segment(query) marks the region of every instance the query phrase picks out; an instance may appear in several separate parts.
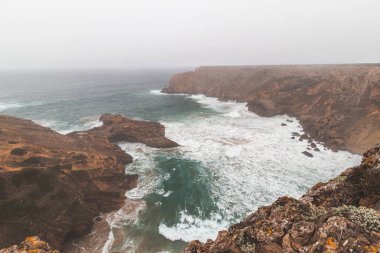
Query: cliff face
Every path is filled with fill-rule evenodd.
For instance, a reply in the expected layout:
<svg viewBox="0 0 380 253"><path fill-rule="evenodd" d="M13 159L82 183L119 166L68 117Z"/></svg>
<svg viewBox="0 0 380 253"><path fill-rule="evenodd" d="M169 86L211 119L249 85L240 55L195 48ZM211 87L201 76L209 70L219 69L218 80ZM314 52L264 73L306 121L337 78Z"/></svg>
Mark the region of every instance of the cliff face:
<svg viewBox="0 0 380 253"><path fill-rule="evenodd" d="M306 252L310 253L335 252L359 252L376 253L380 251L380 144L365 153L360 166L348 169L336 178L326 183L320 183L316 185L305 195L298 200L287 197L280 198L270 206L262 207L239 223L232 226L227 231L220 231L215 241L210 240L203 244L198 241L191 242L185 251L189 253L217 252L252 253Z"/></svg>
<svg viewBox="0 0 380 253"><path fill-rule="evenodd" d="M313 138L324 143L333 150L341 149L357 153L362 153L377 142L380 137L380 65L303 65L298 66L281 66L201 67L194 71L175 75L171 78L170 85L162 91L172 93L202 94L219 98L223 100L234 100L247 103L250 110L262 116L272 116L282 114L297 117L307 133Z"/></svg>
<svg viewBox="0 0 380 253"><path fill-rule="evenodd" d="M132 162L132 157L124 152L121 148L111 142L120 141L126 141L141 142L154 147L172 147L178 145L164 137L164 127L158 123L152 122L130 120L119 115L107 115L101 117L104 125L87 131L71 133L67 135L61 135L47 128L38 125L30 121L7 116L0 116L0 249L21 242L27 236L38 236L56 249L60 249L64 241L68 238L85 234L90 232L94 218L101 212L108 212L119 208L125 203L125 191L136 186L138 175L125 175L125 165Z"/></svg>

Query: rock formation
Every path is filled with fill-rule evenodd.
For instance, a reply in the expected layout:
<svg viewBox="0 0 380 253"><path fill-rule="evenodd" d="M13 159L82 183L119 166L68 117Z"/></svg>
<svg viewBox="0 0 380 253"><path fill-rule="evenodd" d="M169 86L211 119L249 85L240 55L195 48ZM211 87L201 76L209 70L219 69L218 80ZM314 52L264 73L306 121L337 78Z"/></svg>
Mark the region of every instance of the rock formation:
<svg viewBox="0 0 380 253"><path fill-rule="evenodd" d="M15 245L8 248L5 248L1 250L0 249L0 253L59 253L59 251L57 250L52 249L49 244L43 241L39 238L35 236L36 237L27 237L24 241L19 244L21 245Z"/></svg>
<svg viewBox="0 0 380 253"><path fill-rule="evenodd" d="M105 125L87 131L71 133L67 135L63 135L29 121L8 116L0 116L0 248L19 243L27 236L37 236L51 245L54 249L61 249L63 242L69 238L90 233L94 218L101 212L108 212L119 208L125 203L125 191L136 186L138 175L125 175L125 165L132 162L132 157L124 152L120 147L112 142L120 141L133 142L141 142L153 147L172 147L178 145L164 137L164 128L161 124L153 122L131 120L121 116L107 114L100 118Z"/></svg>
<svg viewBox="0 0 380 253"><path fill-rule="evenodd" d="M250 110L262 116L272 116L282 114L296 117L304 128L305 132L318 141L322 141L333 150L341 149L360 154L375 144L380 138L380 65L363 65L322 65L266 66L206 67L199 67L194 71L175 75L171 78L170 85L162 91L172 93L202 94L219 98L223 100L234 100L247 103Z"/></svg>
<svg viewBox="0 0 380 253"><path fill-rule="evenodd" d="M281 197L270 206L262 207L239 223L231 226L228 230L219 232L218 236L215 241L210 240L203 244L198 241L191 242L186 249L186 253L221 252L249 253L306 252L310 253L329 252L334 253L357 252L380 253L380 144L365 152L360 166L348 169L339 176L326 183L319 183L312 187L306 195L302 196L299 200L288 197Z"/></svg>
<svg viewBox="0 0 380 253"><path fill-rule="evenodd" d="M112 142L137 142L146 144L148 146L158 148L169 148L178 146L178 144L172 141L165 137L165 127L161 124L156 122L144 121L138 121L117 115L105 114L100 117L100 120L104 124L100 127L94 128L86 132L93 136L95 135L108 136L108 139Z"/></svg>

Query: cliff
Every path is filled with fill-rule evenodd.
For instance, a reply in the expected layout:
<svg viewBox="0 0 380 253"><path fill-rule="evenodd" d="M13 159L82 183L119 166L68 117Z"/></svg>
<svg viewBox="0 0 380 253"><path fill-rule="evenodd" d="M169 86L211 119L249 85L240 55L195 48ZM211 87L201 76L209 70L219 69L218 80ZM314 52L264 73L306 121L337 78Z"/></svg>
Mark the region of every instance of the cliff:
<svg viewBox="0 0 380 253"><path fill-rule="evenodd" d="M310 189L308 193L297 200L289 197L281 197L270 206L262 207L239 223L231 226L228 230L219 232L215 241L209 240L204 244L193 240L184 251L188 253L230 252L237 253L255 253L306 252L311 253L328 252L332 253L359 252L376 253L380 251L380 144L365 152L360 166L348 169L339 176L326 183L319 183Z"/></svg>
<svg viewBox="0 0 380 253"><path fill-rule="evenodd" d="M271 116L283 114L296 117L302 125L306 133L318 141L324 142L327 146L334 150L340 149L350 151L354 153L362 153L377 142L380 137L380 65L316 65L260 66L212 67L200 67L194 71L175 75L171 78L169 86L162 92L173 93L202 94L226 100L235 100L241 102L247 102L250 110L262 116Z"/></svg>
<svg viewBox="0 0 380 253"><path fill-rule="evenodd" d="M119 146L113 143L118 141L135 142L141 142L153 147L173 147L178 144L165 138L164 126L158 123L132 120L119 115L106 114L99 119L103 122L103 126L86 131L63 135L29 121L8 116L0 116L0 249L21 242L26 236L37 236L48 243L55 249L61 249L63 242L67 239L90 232L93 224L93 219L101 212L107 212L120 208L125 202L125 191L136 186L138 175L125 175L125 165L132 162L132 157L124 152Z"/></svg>

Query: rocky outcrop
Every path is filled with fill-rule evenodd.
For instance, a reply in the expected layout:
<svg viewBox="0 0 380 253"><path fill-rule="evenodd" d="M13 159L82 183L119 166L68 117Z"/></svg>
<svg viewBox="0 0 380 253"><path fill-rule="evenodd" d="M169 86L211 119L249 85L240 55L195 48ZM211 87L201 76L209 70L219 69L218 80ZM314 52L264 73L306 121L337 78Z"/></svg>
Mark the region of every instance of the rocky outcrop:
<svg viewBox="0 0 380 253"><path fill-rule="evenodd" d="M138 175L125 175L125 165L132 162L132 157L124 152L120 147L112 142L121 141L142 142L154 147L172 147L177 144L165 138L164 127L158 123L132 120L119 115L108 115L102 115L103 126L86 131L63 135L29 121L8 116L0 116L0 249L21 242L26 236L38 236L56 249L61 249L63 242L68 239L88 233L91 229L94 217L98 216L100 212L107 212L120 208L125 202L125 191L136 186Z"/></svg>
<svg viewBox="0 0 380 253"><path fill-rule="evenodd" d="M314 65L284 66L253 66L219 67L200 67L194 71L175 75L171 78L170 85L162 91L172 93L202 94L219 98L223 100L234 100L247 103L250 110L262 116L272 116L282 114L297 117L304 128L305 132L318 141L324 142L327 146L334 150L341 149L360 154L375 144L380 138L380 65L363 65Z"/></svg>
<svg viewBox="0 0 380 253"><path fill-rule="evenodd" d="M360 166L348 169L339 176L326 183L319 183L309 190L309 192L297 200L289 197L281 197L270 206L262 207L239 223L231 226L228 230L219 232L218 236L215 241L210 240L203 244L198 241L192 241L186 249L186 253L218 252L255 253L306 252L310 253L323 252L369 252L376 253L380 251L380 144L365 153Z"/></svg>
<svg viewBox="0 0 380 253"><path fill-rule="evenodd" d="M94 128L88 131L89 134L94 135L108 136L108 139L112 142L137 142L146 144L148 146L158 148L169 148L178 146L178 144L171 140L165 137L165 127L161 124L156 122L146 121L139 121L133 120L119 115L105 114L100 117L100 120L104 123L101 127Z"/></svg>
<svg viewBox="0 0 380 253"><path fill-rule="evenodd" d="M59 251L57 250L52 249L49 244L43 241L38 237L27 237L24 241L19 244L21 245L15 245L8 248L3 248L5 249L0 250L0 253L59 253Z"/></svg>

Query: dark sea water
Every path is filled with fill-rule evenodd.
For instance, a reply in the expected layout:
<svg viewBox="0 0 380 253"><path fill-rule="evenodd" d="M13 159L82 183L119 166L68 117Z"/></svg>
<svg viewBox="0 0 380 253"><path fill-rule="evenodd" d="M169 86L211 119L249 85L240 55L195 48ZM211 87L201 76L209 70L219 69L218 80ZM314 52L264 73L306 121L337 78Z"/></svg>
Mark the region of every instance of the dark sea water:
<svg viewBox="0 0 380 253"><path fill-rule="evenodd" d="M99 125L98 118L102 113L116 113L139 119L159 121L165 125L167 136L182 146L165 150L149 148L142 144L119 143L121 147L134 157L134 162L126 167L126 173L136 173L140 175L138 187L126 193L127 199L125 207L112 213L103 215L112 228L110 233L94 234L104 240L96 252L181 252L188 241L196 239L204 241L208 238L215 238L217 231L226 228L260 206L270 203L281 195L299 196L315 183L335 176L345 168L358 163L361 157L345 152L334 152L324 149L323 144L317 144L322 152L313 152L314 158L309 158L300 153L307 148L307 143L289 139L293 131L303 132L296 118L284 128L280 124L290 117L284 116L262 118L248 111L243 103L223 102L200 95L162 95L158 90L167 85L171 75L184 69L165 70L96 70L0 72L0 113L26 118L65 134L71 131L87 129ZM78 241L77 252L91 252Z"/></svg>

